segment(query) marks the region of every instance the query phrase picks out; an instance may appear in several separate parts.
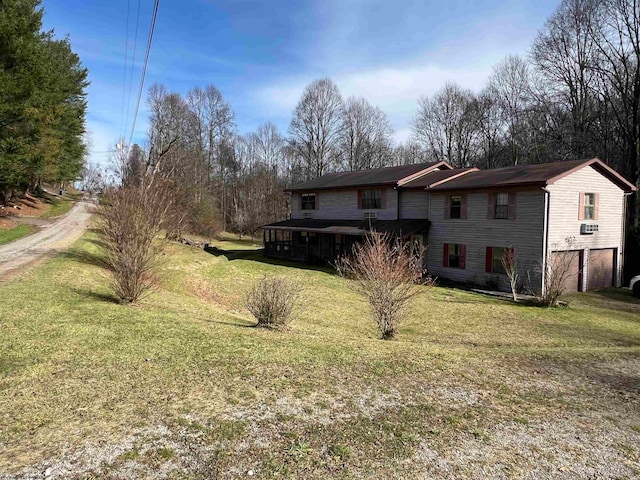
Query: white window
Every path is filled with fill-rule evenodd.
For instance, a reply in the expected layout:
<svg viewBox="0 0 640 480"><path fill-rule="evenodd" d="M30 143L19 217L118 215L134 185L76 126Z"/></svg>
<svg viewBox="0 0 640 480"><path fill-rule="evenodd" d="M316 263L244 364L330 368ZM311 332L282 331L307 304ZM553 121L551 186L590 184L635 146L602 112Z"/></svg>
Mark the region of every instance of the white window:
<svg viewBox="0 0 640 480"><path fill-rule="evenodd" d="M304 210L315 210L316 206L316 194L314 193L303 193L301 197L301 209Z"/></svg>

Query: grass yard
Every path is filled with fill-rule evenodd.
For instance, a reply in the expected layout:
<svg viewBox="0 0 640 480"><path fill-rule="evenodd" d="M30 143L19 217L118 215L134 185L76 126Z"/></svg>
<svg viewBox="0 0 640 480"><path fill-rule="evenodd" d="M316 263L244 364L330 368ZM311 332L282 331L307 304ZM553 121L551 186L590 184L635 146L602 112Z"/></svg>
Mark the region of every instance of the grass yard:
<svg viewBox="0 0 640 480"><path fill-rule="evenodd" d="M2 245L13 241L26 236L30 234L34 231L34 227L30 225L23 224L7 229L0 229L0 245Z"/></svg>
<svg viewBox="0 0 640 480"><path fill-rule="evenodd" d="M64 198L52 196L47 194L46 197L48 200L49 208L42 213L41 218L51 218L61 216L65 214L70 211L74 204L74 200L70 199L73 197L64 197Z"/></svg>
<svg viewBox="0 0 640 480"><path fill-rule="evenodd" d="M348 289L348 283L331 272L264 260L249 242L223 241L215 255L173 243L166 248L157 291L135 307L117 305L108 290L109 279L99 265L100 243L90 232L74 248L0 287L0 478L41 478L48 467L53 478L102 479L147 478L196 479L225 478L628 478L640 476L640 303L627 292L615 290L570 296L570 308L548 309L517 305L463 291L435 287L419 296L395 342L382 342L363 302ZM244 295L255 280L271 273L296 278L305 289L309 304L286 332L257 329L243 305Z"/></svg>

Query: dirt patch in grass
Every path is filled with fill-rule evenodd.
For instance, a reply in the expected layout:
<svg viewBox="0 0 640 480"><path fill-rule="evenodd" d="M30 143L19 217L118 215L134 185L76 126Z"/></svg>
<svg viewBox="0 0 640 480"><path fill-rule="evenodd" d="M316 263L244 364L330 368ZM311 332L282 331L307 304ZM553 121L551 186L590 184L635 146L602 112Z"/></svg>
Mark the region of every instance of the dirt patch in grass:
<svg viewBox="0 0 640 480"><path fill-rule="evenodd" d="M17 226L17 225L14 221L4 218L0 218L0 229L7 230L7 229L11 229Z"/></svg>
<svg viewBox="0 0 640 480"><path fill-rule="evenodd" d="M29 194L3 207L2 211L7 215L30 218L52 218L60 216L66 213L72 208L74 201L69 197L61 197L47 193L43 193L37 196Z"/></svg>

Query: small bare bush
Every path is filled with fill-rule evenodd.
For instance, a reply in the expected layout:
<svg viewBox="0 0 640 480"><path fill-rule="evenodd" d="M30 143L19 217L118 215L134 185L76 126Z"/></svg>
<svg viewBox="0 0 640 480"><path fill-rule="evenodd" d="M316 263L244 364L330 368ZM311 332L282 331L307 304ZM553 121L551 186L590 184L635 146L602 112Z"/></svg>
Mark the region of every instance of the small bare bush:
<svg viewBox="0 0 640 480"><path fill-rule="evenodd" d="M398 239L392 239L389 235L372 233L366 236L363 243L355 245L351 255L342 257L335 263L339 274L351 280L355 290L367 300L380 331L382 339L393 339L397 333L401 320L406 308L415 295L420 291L416 284L423 276L422 258L424 254L424 248L418 248Z"/></svg>
<svg viewBox="0 0 640 480"><path fill-rule="evenodd" d="M256 283L247 295L246 304L247 308L256 319L258 323L258 326L272 328L282 328L289 324L293 318L294 312L301 307L301 289L294 281L281 277L270 277L264 276Z"/></svg>
<svg viewBox="0 0 640 480"><path fill-rule="evenodd" d="M543 289L540 301L544 306L551 307L558 305L559 297L565 293L567 282L574 276L572 273L572 267L579 257L579 252L575 248L575 238L569 237L561 244L554 244L547 256L546 261L541 262L540 268L543 280Z"/></svg>
<svg viewBox="0 0 640 480"><path fill-rule="evenodd" d="M513 298L514 302L518 300L517 296L518 290L519 274L517 266L517 256L515 248L513 246L504 249L503 254L501 260L502 265L509 280Z"/></svg>
<svg viewBox="0 0 640 480"><path fill-rule="evenodd" d="M99 219L98 229L105 246L105 265L111 274L113 291L122 303L130 303L138 301L153 285L153 271L157 264L162 249L153 243L167 220L171 205L169 188L157 180L154 184L132 185L110 190L105 194L105 202L98 207Z"/></svg>

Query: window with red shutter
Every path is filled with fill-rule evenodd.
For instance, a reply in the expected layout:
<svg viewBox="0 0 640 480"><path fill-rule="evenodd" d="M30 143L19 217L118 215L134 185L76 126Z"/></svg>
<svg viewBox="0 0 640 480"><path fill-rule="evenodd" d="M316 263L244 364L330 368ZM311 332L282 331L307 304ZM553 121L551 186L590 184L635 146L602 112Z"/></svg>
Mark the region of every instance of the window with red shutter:
<svg viewBox="0 0 640 480"><path fill-rule="evenodd" d="M462 218L462 197L459 195L453 195L448 197L449 201L449 218L458 219Z"/></svg>
<svg viewBox="0 0 640 480"><path fill-rule="evenodd" d="M444 256L443 263L444 267L459 268L463 269L466 268L466 245L456 244L444 244Z"/></svg>

